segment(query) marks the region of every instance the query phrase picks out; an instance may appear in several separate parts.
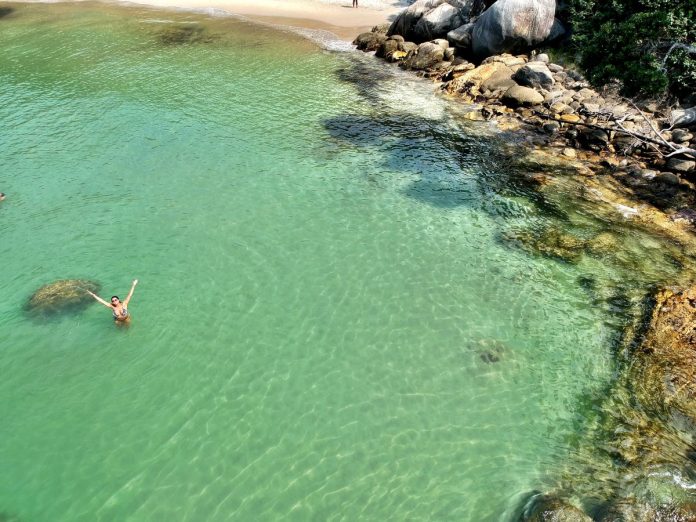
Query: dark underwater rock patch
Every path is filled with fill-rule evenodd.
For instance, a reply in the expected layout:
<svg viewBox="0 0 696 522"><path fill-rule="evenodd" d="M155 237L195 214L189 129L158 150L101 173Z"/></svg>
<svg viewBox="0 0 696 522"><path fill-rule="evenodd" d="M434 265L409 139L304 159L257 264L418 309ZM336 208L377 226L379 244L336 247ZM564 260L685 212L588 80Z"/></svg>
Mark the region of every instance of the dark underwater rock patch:
<svg viewBox="0 0 696 522"><path fill-rule="evenodd" d="M487 364L492 364L500 362L500 361L507 349L503 342L496 339L481 339L470 344L470 348L478 352L480 359Z"/></svg>
<svg viewBox="0 0 696 522"><path fill-rule="evenodd" d="M509 231L501 236L502 243L516 246L530 253L560 260L570 263L577 263L583 255L586 241L564 231L555 226L550 225L536 229L532 228Z"/></svg>
<svg viewBox="0 0 696 522"><path fill-rule="evenodd" d="M15 9L10 7L0 7L0 18L3 18L11 14L15 11Z"/></svg>
<svg viewBox="0 0 696 522"><path fill-rule="evenodd" d="M217 37L207 32L205 28L197 24L191 24L179 24L169 25L160 30L157 35L157 39L161 44L169 46L186 45L213 42Z"/></svg>
<svg viewBox="0 0 696 522"><path fill-rule="evenodd" d="M25 305L25 311L31 315L36 316L50 317L62 313L79 311L84 309L93 302L93 298L87 294L87 290L96 293L100 290L101 286L94 281L78 279L65 279L50 283L41 287L30 296Z"/></svg>

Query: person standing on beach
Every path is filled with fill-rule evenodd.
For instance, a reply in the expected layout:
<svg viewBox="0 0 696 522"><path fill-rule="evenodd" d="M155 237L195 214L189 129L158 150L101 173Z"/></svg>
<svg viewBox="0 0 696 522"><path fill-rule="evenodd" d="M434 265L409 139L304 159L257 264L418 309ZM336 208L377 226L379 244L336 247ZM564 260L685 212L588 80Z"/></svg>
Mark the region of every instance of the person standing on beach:
<svg viewBox="0 0 696 522"><path fill-rule="evenodd" d="M131 288L126 298L123 302L116 296L111 297L110 303L104 300L92 292L88 290L85 291L99 302L112 310L114 321L118 324L126 324L130 322L130 315L128 310L128 306L134 292L135 287L139 281L136 278L132 283Z"/></svg>
<svg viewBox="0 0 696 522"><path fill-rule="evenodd" d="M357 8L358 6L358 0L353 0L352 3L353 8Z"/></svg>

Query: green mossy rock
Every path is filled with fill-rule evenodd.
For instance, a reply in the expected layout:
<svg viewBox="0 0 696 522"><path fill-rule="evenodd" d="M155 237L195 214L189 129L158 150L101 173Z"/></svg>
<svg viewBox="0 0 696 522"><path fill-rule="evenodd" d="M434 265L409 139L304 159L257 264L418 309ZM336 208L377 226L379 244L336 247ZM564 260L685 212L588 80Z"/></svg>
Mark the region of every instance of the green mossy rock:
<svg viewBox="0 0 696 522"><path fill-rule="evenodd" d="M583 255L585 245L585 241L571 234L564 232L553 226L548 226L538 230L532 229L526 229L508 232L503 238L503 241L514 244L526 251L531 253L562 260L571 263L577 263Z"/></svg>
<svg viewBox="0 0 696 522"><path fill-rule="evenodd" d="M65 312L76 311L86 308L89 304L93 302L93 298L87 294L87 290L97 293L100 289L100 285L93 281L77 279L67 279L56 281L43 286L31 295L25 306L25 310L32 315L50 316Z"/></svg>

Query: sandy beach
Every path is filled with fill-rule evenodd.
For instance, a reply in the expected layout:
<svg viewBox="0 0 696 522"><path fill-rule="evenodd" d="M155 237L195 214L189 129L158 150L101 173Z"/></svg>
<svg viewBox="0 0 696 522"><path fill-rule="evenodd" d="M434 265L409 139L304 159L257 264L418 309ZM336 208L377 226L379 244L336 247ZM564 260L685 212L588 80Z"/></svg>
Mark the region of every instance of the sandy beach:
<svg viewBox="0 0 696 522"><path fill-rule="evenodd" d="M254 21L279 25L329 31L344 40L351 40L359 33L370 29L375 25L388 21L404 7L398 7L396 1L382 9L364 6L357 8L351 8L352 0L346 0L343 5L327 4L306 0L289 1L285 0L141 0L133 3L165 8L208 9L221 9L230 13L243 16Z"/></svg>

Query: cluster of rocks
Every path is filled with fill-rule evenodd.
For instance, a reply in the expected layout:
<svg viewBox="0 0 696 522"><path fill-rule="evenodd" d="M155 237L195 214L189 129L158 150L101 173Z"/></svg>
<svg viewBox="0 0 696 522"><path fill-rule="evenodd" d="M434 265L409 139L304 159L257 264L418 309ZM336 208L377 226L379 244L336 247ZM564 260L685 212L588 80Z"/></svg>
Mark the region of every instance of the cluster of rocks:
<svg viewBox="0 0 696 522"><path fill-rule="evenodd" d="M535 2L524 0L498 0L479 16L472 18L478 2L471 0L417 0L389 25L378 26L356 38L354 44L361 50L374 51L377 56L439 82L446 93L471 104L470 119L494 120L506 129L523 126L540 131L542 144L557 147L565 156L589 160L637 178L679 184L683 175L691 173L696 176L696 140L688 128L696 126L696 108L672 115L666 108L646 102L639 107L623 99L611 88L597 93L579 72L551 62L547 53L511 54L507 51L523 48L530 49L557 37L565 31L554 18L555 2Z"/></svg>
<svg viewBox="0 0 696 522"><path fill-rule="evenodd" d="M692 477L694 472L694 439L696 432L696 290L694 286L683 289L664 289L653 295L643 329L633 340L627 368L619 383L624 395L613 401L613 408L603 427L605 441L599 443L610 456L614 466L621 471L622 479L611 481L616 485L609 490L610 497L603 502L596 502L586 514L566 499L564 494L531 494L521 511L520 521L632 521L639 522L696 520L696 505L689 494L680 493L680 477ZM659 477L668 479L660 486ZM587 473L599 473L588 468Z"/></svg>
<svg viewBox="0 0 696 522"><path fill-rule="evenodd" d="M418 0L401 12L387 30L387 36L400 35L410 42L421 43L440 38L446 38L457 50L460 56L471 55L480 59L498 53L520 50L562 37L566 32L561 21L555 18L556 0L498 0L494 2L489 0Z"/></svg>

